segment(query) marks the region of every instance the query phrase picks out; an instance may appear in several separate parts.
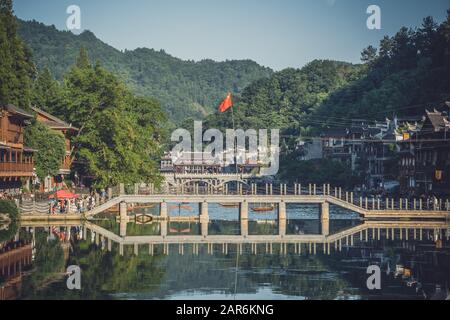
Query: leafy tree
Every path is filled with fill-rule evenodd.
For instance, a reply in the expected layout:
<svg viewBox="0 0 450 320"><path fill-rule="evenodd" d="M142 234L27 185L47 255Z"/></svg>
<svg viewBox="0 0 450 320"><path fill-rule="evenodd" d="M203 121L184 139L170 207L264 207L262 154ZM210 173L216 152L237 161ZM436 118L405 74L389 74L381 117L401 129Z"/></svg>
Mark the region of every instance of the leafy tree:
<svg viewBox="0 0 450 320"><path fill-rule="evenodd" d="M31 55L29 51L24 45L17 35L17 24L16 19L13 14L12 5L12 0L0 0L0 104L14 104L28 109L30 103L31 95L32 78L35 70L34 65L31 61Z"/></svg>
<svg viewBox="0 0 450 320"><path fill-rule="evenodd" d="M36 174L41 180L48 176L53 176L57 174L60 168L62 160L64 157L66 152L65 145L65 137L59 132L54 131L38 121L34 121L31 125L26 127L24 136L25 138L25 145L37 150L35 161Z"/></svg>
<svg viewBox="0 0 450 320"><path fill-rule="evenodd" d="M43 229L36 228L35 233L35 256L33 265L34 269L30 276L24 278L23 287L23 292L30 296L34 295L41 290L45 283L52 281L56 278L64 274L65 268L64 251L59 240L60 239L48 240L48 233Z"/></svg>
<svg viewBox="0 0 450 320"><path fill-rule="evenodd" d="M51 114L60 114L67 104L67 101L64 90L60 83L54 79L50 72L48 68L46 68L39 72L37 78L33 84L32 100L31 101L32 105L36 106L45 111Z"/></svg>
<svg viewBox="0 0 450 320"><path fill-rule="evenodd" d="M371 45L366 48L363 51L361 55L361 61L364 63L371 64L376 60L377 56L377 49Z"/></svg>
<svg viewBox="0 0 450 320"><path fill-rule="evenodd" d="M86 52L82 49L76 65L69 71L65 78L65 86L66 94L71 97L70 102L64 110L60 110L60 115L65 119L81 129L75 139L76 157L86 163L86 173L95 176L95 186L104 187L121 183L132 183L146 181L159 182L158 166L156 162L164 135L163 125L165 118L158 103L151 99L134 97L120 80L111 73L107 71L98 63L93 67L86 58Z"/></svg>

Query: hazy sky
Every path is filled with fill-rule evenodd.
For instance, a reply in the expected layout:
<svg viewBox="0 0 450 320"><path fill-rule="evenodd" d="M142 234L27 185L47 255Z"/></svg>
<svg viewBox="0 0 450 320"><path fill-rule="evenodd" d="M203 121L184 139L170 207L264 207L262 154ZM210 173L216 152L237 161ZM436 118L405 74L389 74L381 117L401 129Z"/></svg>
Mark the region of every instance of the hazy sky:
<svg viewBox="0 0 450 320"><path fill-rule="evenodd" d="M316 58L325 58L355 62L359 62L360 51L369 44L377 45L379 40L386 34L392 35L402 26L415 27L421 24L423 17L430 15L440 22L446 18L446 11L450 6L450 0L246 0L53 0L15 0L14 10L17 16L26 20L34 19L47 24L53 24L59 29L66 29L67 7L74 4L81 8L82 20L82 28L91 30L103 41L118 49L133 49L140 47L163 49L174 56L184 59L200 60L206 58L222 61L228 59L252 59L263 65L279 70L286 67L299 67ZM382 30L369 30L366 26L367 8L371 4L380 5L382 17Z"/></svg>

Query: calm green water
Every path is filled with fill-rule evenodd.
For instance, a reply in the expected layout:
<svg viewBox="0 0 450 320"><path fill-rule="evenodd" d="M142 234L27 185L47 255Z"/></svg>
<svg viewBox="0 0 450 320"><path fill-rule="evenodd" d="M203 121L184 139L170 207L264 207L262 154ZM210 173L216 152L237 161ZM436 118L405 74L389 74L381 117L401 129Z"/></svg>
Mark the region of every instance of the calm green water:
<svg viewBox="0 0 450 320"><path fill-rule="evenodd" d="M137 256L133 245L124 246L124 253L120 256L119 244L113 242L109 253L107 240L88 229L81 225L68 228L60 226L54 228L21 226L19 234L15 240L32 241L34 250L32 264L23 267L24 277L21 294L16 298L27 299L270 299L420 299L445 298L450 281L450 248L448 240L448 227L441 223L413 231L414 224L390 224L389 228L381 228L379 241L377 229L360 227L365 224L351 213L339 211L334 208L331 215L330 230L331 234L359 228L353 236L353 245L344 238L339 244L330 244L330 252L324 253L323 244L316 244L316 250L300 240L284 246L283 241L272 241L272 245L261 243L255 247L251 244L230 243L226 248L221 244L215 244L211 250L206 242L198 246L185 241L186 236L200 234L200 226L195 223L171 223L168 236L179 238L166 249L163 244L154 244L152 256L148 244L137 246ZM315 207L288 208L287 234L293 236L318 235L321 229ZM239 222L236 209L210 208L209 235L239 235ZM262 215L250 215L249 235L277 235L278 229L275 212ZM159 222L140 226L130 222L127 227L127 236L150 236L159 237L161 229ZM67 290L66 278L62 273L68 265L78 265L81 269L81 290ZM366 285L367 275L366 270L369 265L380 265L382 272L382 290L369 291ZM95 224L117 234L120 228L114 219L103 219ZM70 228L70 241L63 244L57 237L63 231L67 236ZM170 216L180 215L180 210L172 209ZM185 215L195 214L190 210L186 211ZM4 275L0 280L6 282Z"/></svg>

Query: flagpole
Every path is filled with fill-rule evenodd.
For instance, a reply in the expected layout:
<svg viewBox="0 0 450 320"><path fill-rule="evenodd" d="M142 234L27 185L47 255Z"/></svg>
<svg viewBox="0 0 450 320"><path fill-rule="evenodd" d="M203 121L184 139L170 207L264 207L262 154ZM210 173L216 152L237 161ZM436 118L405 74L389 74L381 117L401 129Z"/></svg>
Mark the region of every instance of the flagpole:
<svg viewBox="0 0 450 320"><path fill-rule="evenodd" d="M237 138L238 137L234 136L233 149L234 147L234 155L235 169L237 177L239 176L238 172L237 155ZM231 106L232 120L233 131L235 134L235 128L234 111L234 106Z"/></svg>

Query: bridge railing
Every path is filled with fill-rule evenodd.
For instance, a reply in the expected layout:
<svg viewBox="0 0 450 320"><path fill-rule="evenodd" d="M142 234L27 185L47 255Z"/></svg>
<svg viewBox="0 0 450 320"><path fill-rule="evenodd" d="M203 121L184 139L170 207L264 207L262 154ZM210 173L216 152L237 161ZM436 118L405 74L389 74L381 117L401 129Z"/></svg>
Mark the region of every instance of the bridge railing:
<svg viewBox="0 0 450 320"><path fill-rule="evenodd" d="M335 187L328 184L319 185L310 183L304 184L296 183L292 184L254 183L245 184L243 183L233 183L218 185L214 185L200 182L194 182L188 185L168 186L159 188L152 184L137 184L133 187L129 187L120 186L116 188L117 194L130 195L220 195L224 196L229 195L265 195L269 196L274 195L299 196L326 196L363 209L373 211L384 211L388 210L403 211L450 211L450 200L431 198L426 199L418 198L402 198L398 199L376 196L368 197L352 192L346 191L340 187Z"/></svg>

